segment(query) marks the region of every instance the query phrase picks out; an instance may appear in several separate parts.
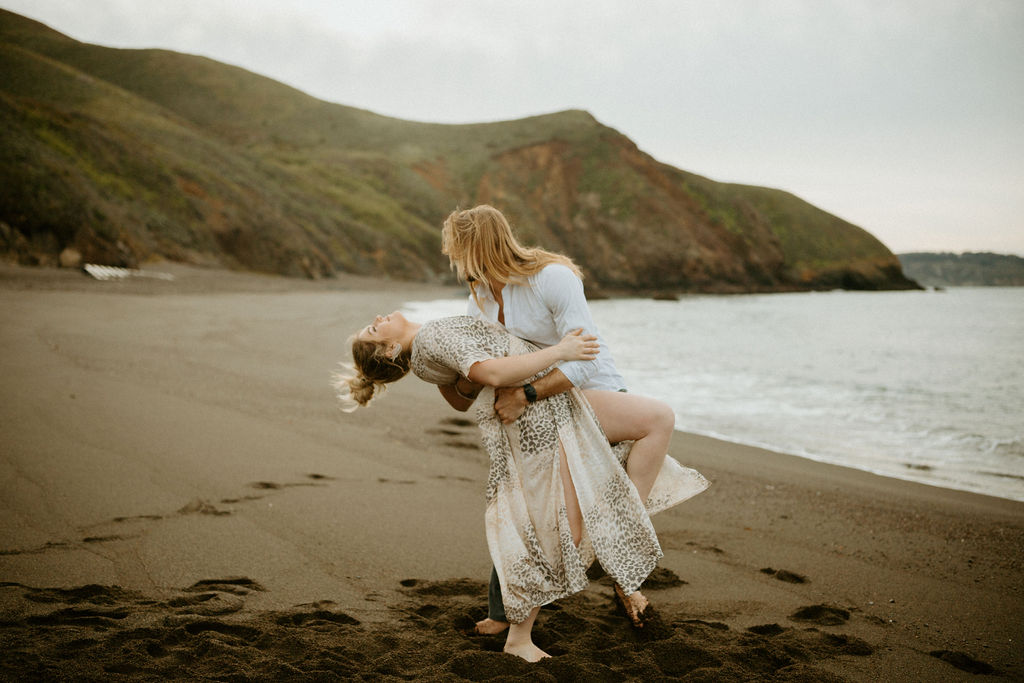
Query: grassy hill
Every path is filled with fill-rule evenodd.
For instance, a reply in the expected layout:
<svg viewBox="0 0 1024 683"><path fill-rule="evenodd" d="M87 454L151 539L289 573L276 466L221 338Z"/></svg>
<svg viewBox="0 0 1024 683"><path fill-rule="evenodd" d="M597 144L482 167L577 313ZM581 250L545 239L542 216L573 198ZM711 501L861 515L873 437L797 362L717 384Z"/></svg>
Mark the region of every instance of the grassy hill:
<svg viewBox="0 0 1024 683"><path fill-rule="evenodd" d="M489 202L505 210L524 239L569 254L583 266L591 292L764 291L837 287L877 289L909 287L895 256L868 233L782 191L718 183L655 161L622 135L580 110L489 124L449 125L409 122L319 100L264 77L208 59L161 50L119 50L80 43L30 20L0 9L0 185L0 254L23 263L51 264L69 246L91 262L130 266L153 257L318 278L341 271L426 281L450 277L446 259L439 253L439 224L451 209Z"/></svg>

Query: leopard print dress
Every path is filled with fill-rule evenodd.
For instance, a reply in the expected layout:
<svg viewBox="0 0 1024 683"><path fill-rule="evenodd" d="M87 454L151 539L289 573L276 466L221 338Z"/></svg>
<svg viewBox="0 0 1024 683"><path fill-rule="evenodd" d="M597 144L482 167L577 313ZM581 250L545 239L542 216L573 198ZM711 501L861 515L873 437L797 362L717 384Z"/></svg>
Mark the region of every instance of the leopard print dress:
<svg viewBox="0 0 1024 683"><path fill-rule="evenodd" d="M648 515L693 496L708 486L705 478L668 457L645 507L620 462L629 447L613 452L584 394L575 389L529 405L515 424L503 425L493 409L493 390L487 387L475 401L475 414L490 461L485 518L489 551L499 578L506 614L514 624L525 620L533 608L582 590L588 585L586 570L596 557L606 572L628 593L637 590L663 554ZM438 319L423 325L413 341L411 368L419 378L438 385L452 384L476 362L535 351L535 346L508 333L502 326L465 316ZM578 548L573 544L559 471L560 447L564 449L583 517L585 535Z"/></svg>

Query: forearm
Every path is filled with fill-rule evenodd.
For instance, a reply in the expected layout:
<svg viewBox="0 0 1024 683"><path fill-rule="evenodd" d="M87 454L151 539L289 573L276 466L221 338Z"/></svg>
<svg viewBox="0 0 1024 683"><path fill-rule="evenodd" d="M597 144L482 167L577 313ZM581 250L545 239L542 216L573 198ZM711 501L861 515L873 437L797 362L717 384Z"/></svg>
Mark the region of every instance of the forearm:
<svg viewBox="0 0 1024 683"><path fill-rule="evenodd" d="M537 393L538 400L559 394L571 389L575 386L559 368L555 368L545 376L531 383Z"/></svg>
<svg viewBox="0 0 1024 683"><path fill-rule="evenodd" d="M482 387L460 377L454 385L439 385L438 389L447 402L455 409L461 412L467 411L473 404Z"/></svg>
<svg viewBox="0 0 1024 683"><path fill-rule="evenodd" d="M469 372L469 379L479 384L496 387L516 385L523 382L530 377L549 367L561 359L559 350L552 346L531 353L491 359L474 364Z"/></svg>
<svg viewBox="0 0 1024 683"><path fill-rule="evenodd" d="M524 388L520 386L495 389L495 410L503 423L508 424L519 418L529 404ZM559 368L555 368L545 376L531 383L537 393L538 400L559 394L570 389L574 386Z"/></svg>

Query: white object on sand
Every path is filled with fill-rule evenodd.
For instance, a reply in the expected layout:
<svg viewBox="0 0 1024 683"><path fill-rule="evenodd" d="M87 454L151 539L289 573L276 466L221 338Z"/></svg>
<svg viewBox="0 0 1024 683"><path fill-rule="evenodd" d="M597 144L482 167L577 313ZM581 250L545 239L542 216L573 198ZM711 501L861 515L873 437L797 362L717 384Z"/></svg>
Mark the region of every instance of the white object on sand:
<svg viewBox="0 0 1024 683"><path fill-rule="evenodd" d="M174 276L168 273L130 269L125 268L92 264L86 264L83 269L95 279L104 281L125 279L131 277L145 277L166 280L174 280Z"/></svg>

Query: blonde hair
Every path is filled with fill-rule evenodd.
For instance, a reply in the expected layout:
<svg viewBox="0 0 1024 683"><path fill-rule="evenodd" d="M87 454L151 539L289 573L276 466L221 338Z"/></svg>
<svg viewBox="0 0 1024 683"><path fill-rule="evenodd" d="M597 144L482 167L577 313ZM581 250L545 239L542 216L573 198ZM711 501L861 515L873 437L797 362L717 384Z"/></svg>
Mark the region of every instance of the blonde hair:
<svg viewBox="0 0 1024 683"><path fill-rule="evenodd" d="M491 284L503 284L516 281L522 281L551 264L561 264L571 269L576 276L582 278L582 274L578 267L566 256L536 247L524 247L517 240L508 221L501 211L489 205L479 205L470 209L453 211L444 221L442 232L442 253L448 255L451 267L469 284L472 295L479 305L476 288L480 283Z"/></svg>
<svg viewBox="0 0 1024 683"><path fill-rule="evenodd" d="M400 380L410 371L411 351L401 350L397 356L393 357L388 354L388 344L381 341L377 342L358 339L354 334L351 339L353 364L341 364L342 369L332 374L332 382L344 412L352 412L360 406L365 406L374 398L384 393L387 384Z"/></svg>

